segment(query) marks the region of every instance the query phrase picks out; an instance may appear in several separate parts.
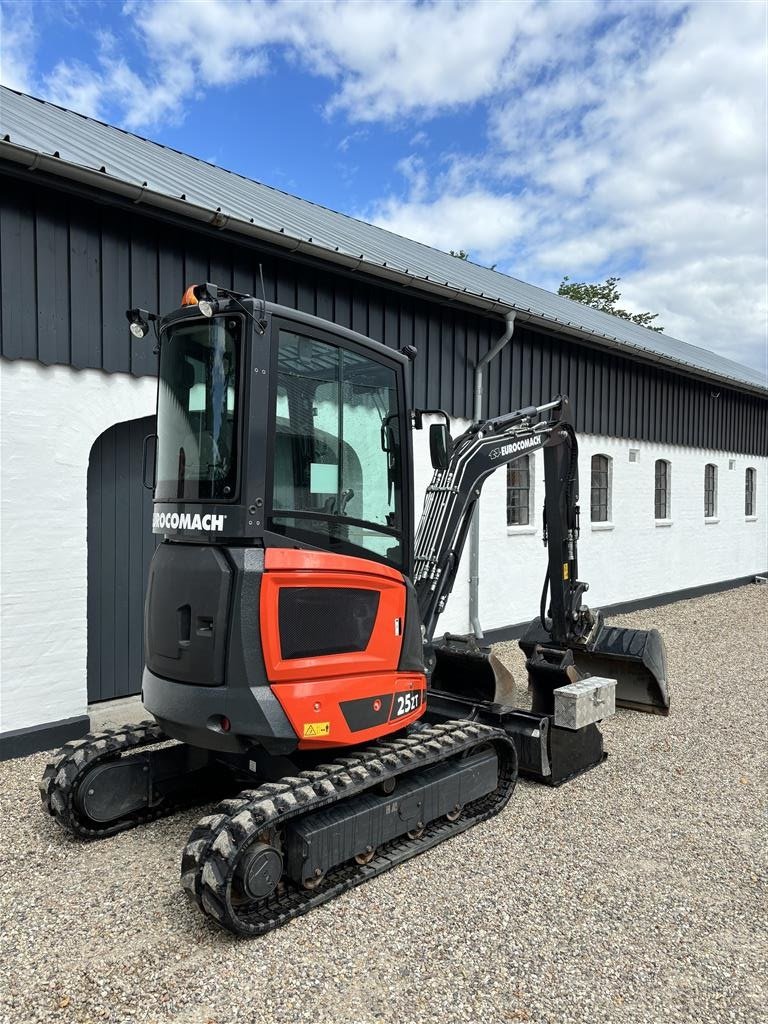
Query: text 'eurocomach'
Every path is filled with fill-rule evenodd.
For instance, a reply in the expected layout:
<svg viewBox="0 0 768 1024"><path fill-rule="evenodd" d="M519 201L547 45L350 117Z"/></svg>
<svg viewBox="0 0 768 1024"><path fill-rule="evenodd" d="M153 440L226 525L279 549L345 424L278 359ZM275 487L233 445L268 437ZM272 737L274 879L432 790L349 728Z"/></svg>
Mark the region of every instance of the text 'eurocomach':
<svg viewBox="0 0 768 1024"><path fill-rule="evenodd" d="M179 513L154 512L153 517L153 529L165 529L200 530L208 532L223 532L226 516L222 515Z"/></svg>

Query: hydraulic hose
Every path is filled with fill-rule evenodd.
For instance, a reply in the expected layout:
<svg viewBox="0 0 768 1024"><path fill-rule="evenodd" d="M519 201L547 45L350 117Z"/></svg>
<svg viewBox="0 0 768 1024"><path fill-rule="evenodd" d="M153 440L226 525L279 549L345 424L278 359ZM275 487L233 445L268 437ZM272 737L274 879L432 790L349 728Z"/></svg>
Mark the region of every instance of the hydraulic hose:
<svg viewBox="0 0 768 1024"><path fill-rule="evenodd" d="M567 435L570 452L566 489L569 511L576 505L577 496L572 492L577 475L578 465L578 444L573 426L569 423L562 423L562 429ZM547 598L551 584L549 566L546 567L539 608L541 625L546 632L551 633L553 623L551 619L547 617L546 610Z"/></svg>
<svg viewBox="0 0 768 1024"><path fill-rule="evenodd" d="M542 627L546 632L550 633L552 628L552 620L546 616L546 602L548 594L550 581L549 576L549 568L545 571L544 582L540 602L540 619Z"/></svg>

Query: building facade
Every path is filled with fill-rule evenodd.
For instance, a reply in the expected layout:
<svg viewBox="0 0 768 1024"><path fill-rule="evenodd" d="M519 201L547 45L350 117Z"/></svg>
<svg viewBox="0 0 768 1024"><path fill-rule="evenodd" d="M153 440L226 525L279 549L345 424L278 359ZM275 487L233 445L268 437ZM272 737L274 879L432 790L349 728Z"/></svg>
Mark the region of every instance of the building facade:
<svg viewBox="0 0 768 1024"><path fill-rule="evenodd" d="M475 366L503 332L506 312L516 312L514 335L485 371L485 416L569 394L580 440L581 576L591 584L587 603L598 606L654 601L747 580L768 567L768 392L761 375L696 348L601 314L280 193L247 191L265 187L68 112L3 89L0 110L0 364L2 563L2 679L0 683L0 740L5 755L48 747L87 728L88 704L134 693L140 689L143 587L155 540L151 532L151 500L141 483L143 437L154 429L155 361L151 344L130 338L124 313L129 306L164 311L177 307L187 284L206 281L258 294L263 276L267 299L326 318L394 347L417 346L412 385L414 407L447 409L458 433L472 417ZM540 454L490 477L480 502L480 621L490 639L509 634L535 615L546 561L542 540L543 461ZM439 628L468 632L469 574L463 567ZM414 437L417 514L430 474L426 431ZM174 185L150 180L152 164L175 163ZM206 178L208 208L186 198L200 177ZM107 158L128 149L131 169L107 167ZM300 224L290 235L275 228L277 215Z"/></svg>

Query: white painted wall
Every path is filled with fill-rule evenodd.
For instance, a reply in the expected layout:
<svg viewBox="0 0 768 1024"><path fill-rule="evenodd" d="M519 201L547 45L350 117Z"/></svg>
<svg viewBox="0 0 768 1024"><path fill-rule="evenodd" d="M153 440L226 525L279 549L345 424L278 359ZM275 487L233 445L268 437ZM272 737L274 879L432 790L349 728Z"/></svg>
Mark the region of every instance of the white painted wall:
<svg viewBox="0 0 768 1024"><path fill-rule="evenodd" d="M87 470L91 445L103 431L118 422L155 413L155 380L130 376L0 359L0 676L0 732L69 718L86 712L87 594Z"/></svg>
<svg viewBox="0 0 768 1024"><path fill-rule="evenodd" d="M581 435L579 456L581 525L579 548L580 577L591 585L585 600L592 608L754 574L768 569L768 459L673 446ZM506 470L501 468L486 481L480 501L481 533L480 568L480 617L483 628L489 630L536 617L546 564L546 551L542 543L541 515L544 493L543 453L535 453L534 509L530 527L506 527ZM612 524L590 524L590 466L593 453L612 457ZM454 590L438 626L438 631L466 632L468 628L468 552L465 548ZM654 517L654 463L659 457L671 462L671 524L657 527ZM414 433L417 523L425 489L431 476L427 429ZM708 461L718 465L718 522L704 523L704 466ZM744 512L745 467L752 466L757 470L756 517L747 522ZM466 421L454 420L451 430L455 437L467 426ZM629 449L638 449L639 462L629 463Z"/></svg>
<svg viewBox="0 0 768 1024"><path fill-rule="evenodd" d="M154 380L0 359L0 614L0 732L65 719L86 712L87 596L87 466L92 443L112 424L155 412ZM747 575L768 568L768 460L681 448L582 436L580 460L582 491L581 577L592 584L587 602L595 606ZM486 630L535 617L546 560L541 538L540 510L544 492L542 454L536 453L535 510L531 528L506 528L506 474L503 468L487 481L481 500L480 618ZM613 529L591 530L589 519L589 469L593 452L613 457ZM468 559L466 551L451 598L437 628L459 632L468 630ZM672 525L658 528L654 522L654 459L661 457L671 461ZM414 433L416 518L431 474L427 429ZM704 464L710 460L719 466L719 523L703 523ZM757 469L757 519L744 521L744 470L749 464ZM628 463L629 448L639 448L639 463ZM457 419L451 427L455 436L468 425Z"/></svg>

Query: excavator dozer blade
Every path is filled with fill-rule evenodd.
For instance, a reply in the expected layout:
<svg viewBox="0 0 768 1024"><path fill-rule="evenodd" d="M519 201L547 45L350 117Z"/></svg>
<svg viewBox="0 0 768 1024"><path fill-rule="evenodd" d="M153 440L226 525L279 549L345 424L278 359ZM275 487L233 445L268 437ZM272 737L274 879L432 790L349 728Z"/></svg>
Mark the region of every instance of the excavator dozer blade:
<svg viewBox="0 0 768 1024"><path fill-rule="evenodd" d="M446 635L442 640L434 644L436 663L431 680L431 688L469 701L514 706L514 678L512 673L492 652L490 647L480 647L475 639Z"/></svg>
<svg viewBox="0 0 768 1024"><path fill-rule="evenodd" d="M566 645L572 652L576 668L585 675L601 676L616 679L616 705L624 708L668 716L670 704L667 677L666 649L662 638L657 629L643 630L615 627L601 622L596 635L585 645ZM534 620L518 643L529 659L538 644L551 648L557 646L538 620Z"/></svg>

